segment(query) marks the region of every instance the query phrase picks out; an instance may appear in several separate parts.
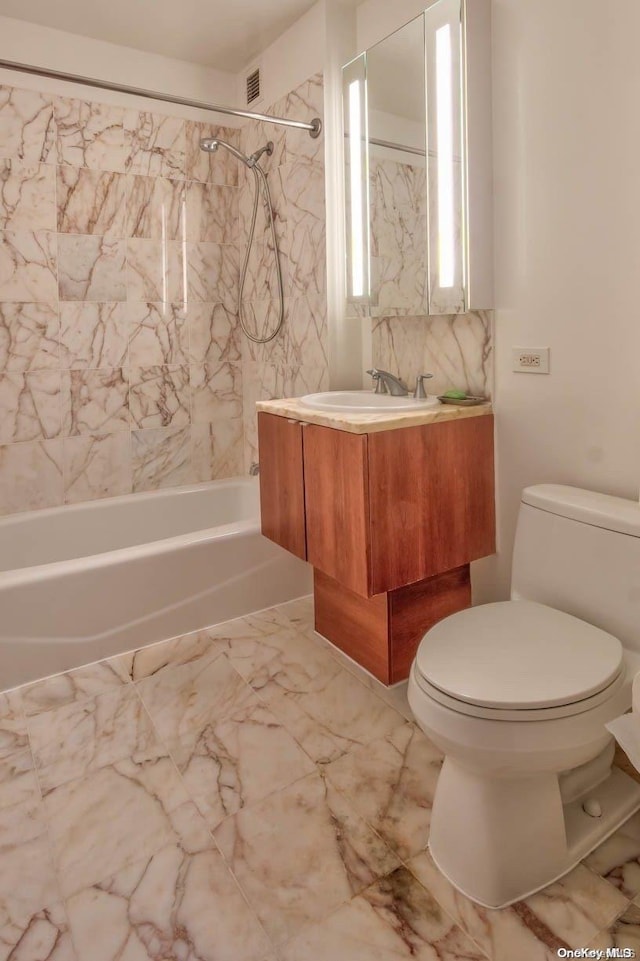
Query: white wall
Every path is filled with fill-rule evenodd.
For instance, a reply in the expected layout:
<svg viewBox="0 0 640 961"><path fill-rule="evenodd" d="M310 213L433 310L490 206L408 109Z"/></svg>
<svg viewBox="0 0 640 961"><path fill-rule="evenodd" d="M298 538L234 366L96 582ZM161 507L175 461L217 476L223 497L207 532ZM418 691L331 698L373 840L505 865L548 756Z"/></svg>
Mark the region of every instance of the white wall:
<svg viewBox="0 0 640 961"><path fill-rule="evenodd" d="M189 98L235 106L237 83L235 75L203 66L108 43L11 18L0 17L0 58L108 81L155 90ZM80 85L47 79L0 68L0 83L117 105L123 104L170 115L205 120L237 127L241 122L221 115L124 95Z"/></svg>
<svg viewBox="0 0 640 961"><path fill-rule="evenodd" d="M249 62L238 76L237 100L240 105L245 103L245 79L247 70L257 64L261 65L262 96L261 100L262 106L254 107L258 111L278 100L315 73L323 71L326 57L326 13L324 0L320 0L314 6L267 48Z"/></svg>
<svg viewBox="0 0 640 961"><path fill-rule="evenodd" d="M502 549L498 561L484 562L478 599L507 594L510 558L520 488L528 484L553 481L583 486L637 499L640 474L640 321L638 299L640 252L640 112L640 60L637 55L637 39L640 34L640 4L635 0L616 0L615 13L599 0L493 0L493 58L497 305L495 322L499 537ZM551 346L551 375L537 376L511 372L511 346Z"/></svg>

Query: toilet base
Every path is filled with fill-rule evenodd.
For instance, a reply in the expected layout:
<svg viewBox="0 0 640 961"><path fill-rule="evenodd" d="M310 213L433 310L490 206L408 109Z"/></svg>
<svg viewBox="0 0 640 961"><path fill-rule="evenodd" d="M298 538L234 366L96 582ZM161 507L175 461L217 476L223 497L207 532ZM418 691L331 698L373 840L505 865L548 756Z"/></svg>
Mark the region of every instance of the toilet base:
<svg viewBox="0 0 640 961"><path fill-rule="evenodd" d="M447 756L440 775L433 808L429 849L438 869L463 895L487 908L503 908L530 895L554 882L571 870L640 808L640 784L615 767L605 781L563 806L557 774L541 774L519 778L485 777L460 767ZM600 817L592 817L583 810L586 800L597 800L603 812Z"/></svg>

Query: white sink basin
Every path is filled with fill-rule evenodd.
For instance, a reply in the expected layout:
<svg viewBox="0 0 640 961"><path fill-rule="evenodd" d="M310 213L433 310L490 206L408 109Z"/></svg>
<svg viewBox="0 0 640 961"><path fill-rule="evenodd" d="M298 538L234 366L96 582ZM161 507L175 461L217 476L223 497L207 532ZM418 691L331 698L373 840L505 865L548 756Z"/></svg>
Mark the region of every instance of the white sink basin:
<svg viewBox="0 0 640 961"><path fill-rule="evenodd" d="M440 402L435 396L419 399L408 396L397 397L386 394L376 394L369 390L359 391L333 391L311 394L299 398L299 403L312 409L331 412L372 413L389 413L397 411L408 411L421 410L440 406Z"/></svg>

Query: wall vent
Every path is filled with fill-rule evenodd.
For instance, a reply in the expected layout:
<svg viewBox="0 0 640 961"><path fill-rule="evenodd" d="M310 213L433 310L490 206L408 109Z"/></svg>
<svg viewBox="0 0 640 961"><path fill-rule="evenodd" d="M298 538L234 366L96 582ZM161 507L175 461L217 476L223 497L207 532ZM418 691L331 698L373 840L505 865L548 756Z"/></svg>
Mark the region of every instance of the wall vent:
<svg viewBox="0 0 640 961"><path fill-rule="evenodd" d="M261 99L261 83L260 68L258 67L250 72L246 78L246 104L249 105Z"/></svg>

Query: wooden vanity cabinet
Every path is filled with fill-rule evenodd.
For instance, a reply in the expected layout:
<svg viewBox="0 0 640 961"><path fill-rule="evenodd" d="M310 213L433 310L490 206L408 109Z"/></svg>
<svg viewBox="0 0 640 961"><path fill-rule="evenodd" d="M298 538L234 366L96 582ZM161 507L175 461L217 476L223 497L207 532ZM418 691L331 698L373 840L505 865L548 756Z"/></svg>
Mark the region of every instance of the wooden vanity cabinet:
<svg viewBox="0 0 640 961"><path fill-rule="evenodd" d="M315 570L316 628L387 684L406 677L421 635L439 619L471 604L469 563L495 551L493 415L487 414L365 434L357 434L262 412L258 414L262 533L310 563Z"/></svg>

